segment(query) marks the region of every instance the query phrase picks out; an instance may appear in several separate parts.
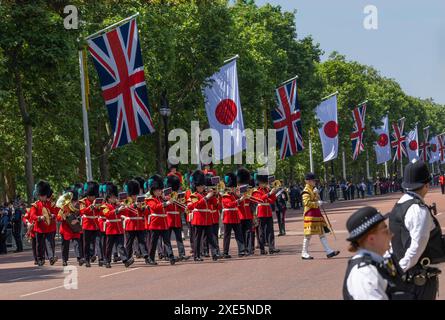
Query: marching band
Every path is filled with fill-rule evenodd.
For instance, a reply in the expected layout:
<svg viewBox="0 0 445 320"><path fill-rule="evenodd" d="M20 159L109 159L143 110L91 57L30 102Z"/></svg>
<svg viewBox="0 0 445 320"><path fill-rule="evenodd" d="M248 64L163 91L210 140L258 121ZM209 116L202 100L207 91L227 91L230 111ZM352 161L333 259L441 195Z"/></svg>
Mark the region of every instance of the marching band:
<svg viewBox="0 0 445 320"><path fill-rule="evenodd" d="M55 238L58 222L61 241L63 267L68 265L70 245L73 244L75 256L79 265L89 267L98 259L98 265L111 268L112 256L118 254L121 261L127 268L134 263L134 251L137 257L143 257L147 265L157 265L155 258L156 251L173 265L179 261L188 260L183 240L183 224L186 223L190 229L190 243L194 261L203 261L203 257L211 257L208 253L210 248L212 260L232 258L229 253L232 230L235 235L239 258L254 254L255 232L259 232L259 244L261 254L266 254L265 248L267 244L270 254L279 252L274 245L273 225L271 204L275 201L279 189L270 185L274 178L266 175L255 175L256 188L252 186L251 172L241 167L236 173L228 172L222 179L211 170L197 170L185 176L190 187L184 190L183 177L175 165L169 164L170 171L165 178L157 174L153 175L146 181L139 177L126 182L121 193L115 184L108 182L101 184L91 180L82 185L74 185L66 190L55 202L50 184L42 180L36 185L35 192L37 199L23 217L23 222L29 227L26 235L32 245L35 264L43 267L47 258L52 266L58 261L55 252ZM218 234L220 222L224 225L224 236L222 255L218 242ZM177 256L174 255L171 241L173 233L177 246Z"/></svg>

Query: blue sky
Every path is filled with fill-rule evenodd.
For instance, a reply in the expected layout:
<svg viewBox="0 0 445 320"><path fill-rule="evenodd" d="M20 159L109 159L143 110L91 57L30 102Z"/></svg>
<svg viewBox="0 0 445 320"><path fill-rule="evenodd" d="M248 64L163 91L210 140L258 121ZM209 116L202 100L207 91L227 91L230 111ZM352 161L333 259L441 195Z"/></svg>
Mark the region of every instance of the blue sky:
<svg viewBox="0 0 445 320"><path fill-rule="evenodd" d="M330 53L335 50L345 55L349 60L353 60L375 67L384 76L395 79L406 93L413 96L423 98L433 98L437 103L445 104L445 0L339 0L255 0L258 5L269 3L280 6L287 11L297 10L296 23L298 39L310 34L325 52L323 60L327 59ZM375 5L378 10L378 30L367 30L362 26L366 15L363 11L366 5Z"/></svg>

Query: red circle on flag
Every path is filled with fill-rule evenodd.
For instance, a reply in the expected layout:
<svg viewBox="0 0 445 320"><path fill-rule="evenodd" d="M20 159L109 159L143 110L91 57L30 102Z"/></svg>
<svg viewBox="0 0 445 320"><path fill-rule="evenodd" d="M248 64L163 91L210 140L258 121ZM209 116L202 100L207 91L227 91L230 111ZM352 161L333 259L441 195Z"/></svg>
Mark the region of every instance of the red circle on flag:
<svg viewBox="0 0 445 320"><path fill-rule="evenodd" d="M235 102L231 99L225 99L218 103L218 104L215 111L215 115L218 122L224 125L229 125L233 123L237 116L237 107Z"/></svg>
<svg viewBox="0 0 445 320"><path fill-rule="evenodd" d="M413 151L417 150L418 147L417 142L418 141L412 140L409 144L409 146L410 150L414 150Z"/></svg>
<svg viewBox="0 0 445 320"><path fill-rule="evenodd" d="M432 144L431 143L430 148L432 152L436 152L437 148L436 144Z"/></svg>
<svg viewBox="0 0 445 320"><path fill-rule="evenodd" d="M334 138L337 136L338 132L338 124L334 121L330 121L325 124L323 129L326 136L330 138Z"/></svg>
<svg viewBox="0 0 445 320"><path fill-rule="evenodd" d="M379 135L377 142L380 147L383 147L387 145L388 143L388 136L384 133L383 133Z"/></svg>

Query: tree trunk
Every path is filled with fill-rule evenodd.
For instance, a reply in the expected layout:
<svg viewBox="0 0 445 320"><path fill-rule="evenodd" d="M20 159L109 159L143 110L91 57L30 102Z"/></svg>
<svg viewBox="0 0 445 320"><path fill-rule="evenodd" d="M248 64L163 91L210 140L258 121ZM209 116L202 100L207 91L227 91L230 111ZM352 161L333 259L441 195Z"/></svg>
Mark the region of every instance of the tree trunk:
<svg viewBox="0 0 445 320"><path fill-rule="evenodd" d="M6 200L6 196L5 179L5 174L2 172L1 171L0 178L0 205L3 204Z"/></svg>
<svg viewBox="0 0 445 320"><path fill-rule="evenodd" d="M16 182L15 175L11 172L6 171L4 175L4 184L6 195L8 201L12 201L16 196Z"/></svg>
<svg viewBox="0 0 445 320"><path fill-rule="evenodd" d="M32 158L33 138L32 123L28 112L27 107L25 100L24 95L22 84L22 78L20 73L17 67L17 60L15 56L13 58L13 66L17 99L25 131L26 142L25 145L25 171L26 183L27 197L28 203L31 203L33 199L34 180L32 168Z"/></svg>
<svg viewBox="0 0 445 320"><path fill-rule="evenodd" d="M101 182L109 181L110 179L109 167L109 163L108 159L109 153L107 146L105 146L102 148L102 152L103 152L99 159L99 163L100 173Z"/></svg>

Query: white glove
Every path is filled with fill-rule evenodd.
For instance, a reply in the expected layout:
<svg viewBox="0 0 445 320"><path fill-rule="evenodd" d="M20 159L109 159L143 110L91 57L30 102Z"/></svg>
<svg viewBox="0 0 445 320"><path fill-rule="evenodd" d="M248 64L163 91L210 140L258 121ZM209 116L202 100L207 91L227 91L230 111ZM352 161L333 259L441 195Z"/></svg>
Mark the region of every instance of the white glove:
<svg viewBox="0 0 445 320"><path fill-rule="evenodd" d="M318 205L321 206L325 204L327 202L320 200L318 200Z"/></svg>

